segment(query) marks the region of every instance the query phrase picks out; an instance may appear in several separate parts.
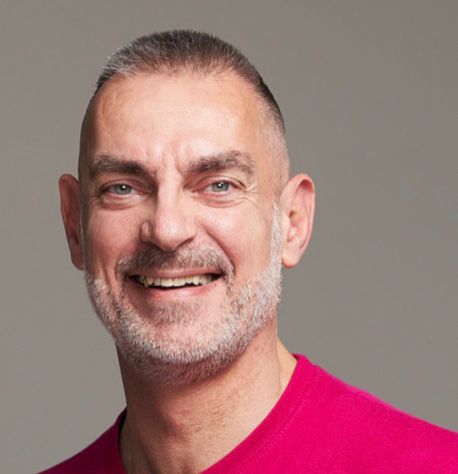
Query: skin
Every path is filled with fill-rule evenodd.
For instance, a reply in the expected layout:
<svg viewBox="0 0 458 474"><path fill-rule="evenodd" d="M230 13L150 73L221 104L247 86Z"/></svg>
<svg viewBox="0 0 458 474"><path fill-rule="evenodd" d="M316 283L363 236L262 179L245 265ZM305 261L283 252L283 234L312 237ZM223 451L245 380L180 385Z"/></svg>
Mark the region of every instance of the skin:
<svg viewBox="0 0 458 474"><path fill-rule="evenodd" d="M129 78L115 76L106 83L92 102L84 122L80 182L68 174L60 178L61 208L72 260L75 266L106 285L118 296L123 290L117 270L121 259L153 246L169 253L191 246L210 248L223 255L232 266L234 291L239 290L268 267L271 258L270 245L274 204L279 208L282 243L279 251L283 266L291 267L297 264L305 249L311 234L314 206L314 188L310 177L301 173L284 184L285 160L262 101L242 79L230 72L202 77L184 73L176 75L144 74ZM133 364L118 350L128 412L121 434L120 446L123 463L128 473L171 472L200 472L228 453L258 425L277 401L294 371L295 361L277 338L276 308L271 308L273 313L245 350L225 367L207 377L176 384L158 383ZM125 299L135 308L141 324L153 326L159 341L174 341L174 347L180 348L199 337L211 337L210 326L223 321L228 289L224 277L204 287L175 290L145 290L125 277ZM159 305L174 305L178 301L192 309L192 325L181 320L156 325L151 310ZM239 163L214 167L215 157L235 155ZM152 276L172 277L192 270L168 270ZM137 165L135 173L118 165L126 160Z"/></svg>

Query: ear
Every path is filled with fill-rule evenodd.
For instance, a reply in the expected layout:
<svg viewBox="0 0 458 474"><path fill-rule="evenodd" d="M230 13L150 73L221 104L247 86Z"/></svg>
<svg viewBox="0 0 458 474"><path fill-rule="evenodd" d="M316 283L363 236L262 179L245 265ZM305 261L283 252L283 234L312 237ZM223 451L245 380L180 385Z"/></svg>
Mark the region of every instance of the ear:
<svg viewBox="0 0 458 474"><path fill-rule="evenodd" d="M295 176L288 182L283 191L280 200L282 216L283 245L282 256L282 263L287 268L294 267L299 261L306 248L311 236L313 222L315 202L315 188L313 182L310 177L304 174L300 174Z"/></svg>
<svg viewBox="0 0 458 474"><path fill-rule="evenodd" d="M83 270L84 266L83 249L81 238L81 219L81 200L80 185L77 179L67 173L59 179L59 185L61 204L61 212L72 262L78 269Z"/></svg>

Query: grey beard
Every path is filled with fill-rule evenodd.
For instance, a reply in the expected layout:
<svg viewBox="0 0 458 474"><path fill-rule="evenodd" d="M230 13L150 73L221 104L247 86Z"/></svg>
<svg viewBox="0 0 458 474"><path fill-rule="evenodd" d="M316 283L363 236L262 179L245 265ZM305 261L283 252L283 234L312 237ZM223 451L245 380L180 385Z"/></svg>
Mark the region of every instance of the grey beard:
<svg viewBox="0 0 458 474"><path fill-rule="evenodd" d="M129 268L189 268L209 265L221 269L225 276L227 292L227 300L221 309L222 317L203 328L198 334L186 339L180 333L178 340L161 330L178 324L178 331L194 324L199 324L199 318L193 317L202 310L199 303L155 303L151 308L151 316L146 322L128 302L122 289L118 299L102 280L95 279L86 272L85 277L89 295L98 316L113 338L121 357L143 377L162 385L177 385L193 383L219 373L245 351L256 335L264 328L274 322L281 289L281 252L282 244L279 209L274 208L271 238L270 261L266 269L239 289L234 288L233 268L227 257L210 248L196 248L167 254L156 248L138 255L126 258L118 263L119 281Z"/></svg>

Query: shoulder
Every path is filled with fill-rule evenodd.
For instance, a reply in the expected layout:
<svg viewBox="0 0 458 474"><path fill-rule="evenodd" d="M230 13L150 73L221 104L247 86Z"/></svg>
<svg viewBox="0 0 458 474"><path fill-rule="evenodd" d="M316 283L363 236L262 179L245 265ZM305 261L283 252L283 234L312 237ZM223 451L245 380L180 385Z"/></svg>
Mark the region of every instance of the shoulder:
<svg viewBox="0 0 458 474"><path fill-rule="evenodd" d="M408 472L430 472L434 465L434 472L458 472L458 433L439 427L410 415L390 405L365 391L350 385L338 379L318 367L311 402L318 408L321 418L320 423L328 437L340 451L358 459L358 463L373 466L375 461L383 472L404 472L401 470L408 468ZM372 472L369 468L367 472Z"/></svg>
<svg viewBox="0 0 458 474"><path fill-rule="evenodd" d="M118 418L113 426L112 426L87 447L70 458L54 466L39 473L40 474L85 474L90 472L92 474L126 474L123 470L118 448L118 436L120 427L124 416L124 411Z"/></svg>

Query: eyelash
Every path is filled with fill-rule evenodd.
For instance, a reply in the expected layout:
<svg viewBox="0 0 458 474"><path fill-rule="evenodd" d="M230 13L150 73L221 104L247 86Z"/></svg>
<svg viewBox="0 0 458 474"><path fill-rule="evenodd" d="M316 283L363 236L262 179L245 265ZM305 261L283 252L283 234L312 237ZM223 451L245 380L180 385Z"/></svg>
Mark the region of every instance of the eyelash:
<svg viewBox="0 0 458 474"><path fill-rule="evenodd" d="M103 191L106 192L113 192L113 194L115 194L119 196L129 195L131 193L126 193L120 192L122 193L116 193L114 190L114 188L122 188L120 187L128 188L129 191L132 191L134 188L131 186L125 183L117 183L109 186Z"/></svg>
<svg viewBox="0 0 458 474"><path fill-rule="evenodd" d="M131 200L145 194L134 185L122 181L107 185L100 190L99 197L105 196L105 198L108 202L112 201L123 202L127 199ZM222 198L220 199L229 198L238 188L237 183L227 179L213 179L215 180L209 181L200 188L200 191L209 198L214 197L215 199Z"/></svg>
<svg viewBox="0 0 458 474"><path fill-rule="evenodd" d="M230 191L230 188L234 188L234 184L231 182L227 180L222 179L213 182L207 185L204 189L206 190L211 187L211 191L215 193L216 194L224 194ZM217 187L221 185L225 185L226 189L222 189Z"/></svg>
<svg viewBox="0 0 458 474"><path fill-rule="evenodd" d="M138 186L122 181L108 184L100 188L97 194L99 198L107 202L123 202L128 199L130 200L141 197L145 192L141 190Z"/></svg>

